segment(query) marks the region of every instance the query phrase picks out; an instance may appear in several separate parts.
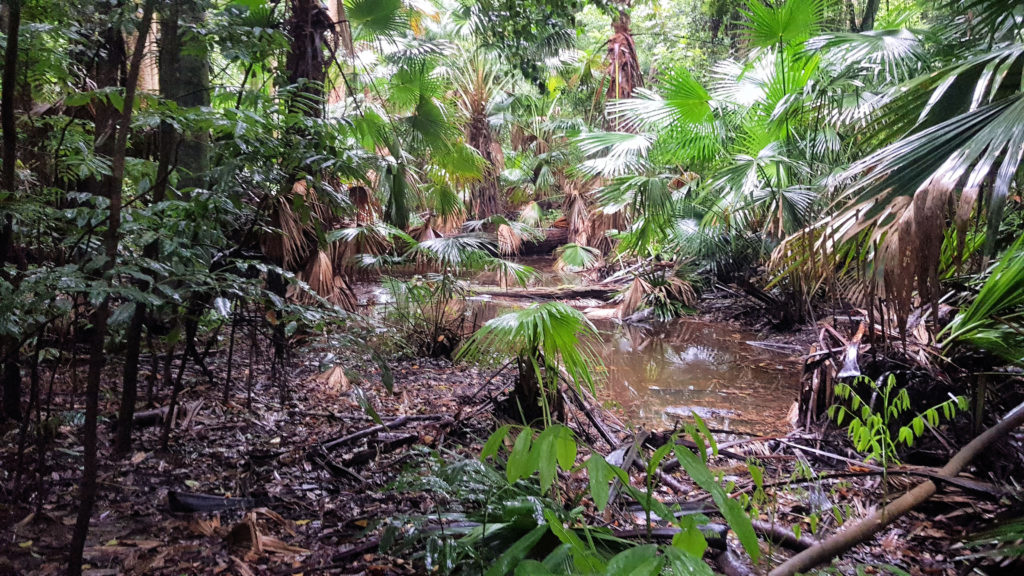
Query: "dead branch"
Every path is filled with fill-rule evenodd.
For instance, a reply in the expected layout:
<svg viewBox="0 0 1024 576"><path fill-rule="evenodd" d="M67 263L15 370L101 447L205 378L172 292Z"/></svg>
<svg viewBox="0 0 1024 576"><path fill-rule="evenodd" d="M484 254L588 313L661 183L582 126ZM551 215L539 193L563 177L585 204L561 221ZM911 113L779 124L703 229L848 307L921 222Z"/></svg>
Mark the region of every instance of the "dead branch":
<svg viewBox="0 0 1024 576"><path fill-rule="evenodd" d="M877 532L930 498L938 490L935 481L929 480L920 484L896 500L865 518L856 525L823 541L818 545L812 547L794 556L770 572L768 576L792 576L799 572L805 572L831 559L873 536ZM977 437L961 449L940 471L940 475L947 477L954 477L979 454L985 450L994 442L1024 423L1024 402L1009 412L1000 422Z"/></svg>
<svg viewBox="0 0 1024 576"><path fill-rule="evenodd" d="M350 434L323 443L319 446L327 450L371 436L403 425L408 422L415 421L433 421L447 419L442 415L406 415L394 419L384 424L378 425Z"/></svg>

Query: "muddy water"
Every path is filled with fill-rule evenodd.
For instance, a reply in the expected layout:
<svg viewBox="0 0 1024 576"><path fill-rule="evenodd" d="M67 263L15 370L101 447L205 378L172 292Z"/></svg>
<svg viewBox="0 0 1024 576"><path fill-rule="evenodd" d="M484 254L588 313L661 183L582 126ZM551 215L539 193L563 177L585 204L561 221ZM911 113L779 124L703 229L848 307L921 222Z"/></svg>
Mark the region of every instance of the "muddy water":
<svg viewBox="0 0 1024 576"><path fill-rule="evenodd" d="M710 427L762 435L781 434L790 430L787 415L796 398L799 374L797 363L786 356L749 345L747 341L758 340L754 335L727 325L687 320L677 320L656 329L606 324L600 326L603 340L601 351L607 372L598 394L605 403L619 409L627 422L657 429L671 428L677 421L691 421L691 412L697 412Z"/></svg>
<svg viewBox="0 0 1024 576"><path fill-rule="evenodd" d="M690 422L694 411L712 428L761 435L783 434L791 430L786 416L798 395L799 365L796 359L747 344L760 338L732 325L682 319L654 326L631 326L608 320L595 321L601 337L597 350L606 369L598 380L598 397L606 406L617 410L625 423L660 430L672 428L677 421ZM470 313L475 325L521 306L524 302L496 301L487 297L473 300Z"/></svg>

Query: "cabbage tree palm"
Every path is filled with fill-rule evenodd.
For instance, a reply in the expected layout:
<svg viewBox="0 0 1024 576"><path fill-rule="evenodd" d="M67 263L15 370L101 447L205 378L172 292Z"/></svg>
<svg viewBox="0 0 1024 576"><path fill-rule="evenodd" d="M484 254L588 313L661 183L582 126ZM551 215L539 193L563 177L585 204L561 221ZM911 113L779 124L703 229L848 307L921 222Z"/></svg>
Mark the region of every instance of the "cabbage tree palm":
<svg viewBox="0 0 1024 576"><path fill-rule="evenodd" d="M485 323L459 350L457 358L473 361L491 358L495 355L514 358L518 371L514 393L510 400L511 413L520 416L527 424L539 420L549 423L562 416L564 411L559 390L560 375L563 368L574 386L593 389L594 374L602 365L594 347L598 335L595 327L582 313L562 303L546 302L499 316Z"/></svg>

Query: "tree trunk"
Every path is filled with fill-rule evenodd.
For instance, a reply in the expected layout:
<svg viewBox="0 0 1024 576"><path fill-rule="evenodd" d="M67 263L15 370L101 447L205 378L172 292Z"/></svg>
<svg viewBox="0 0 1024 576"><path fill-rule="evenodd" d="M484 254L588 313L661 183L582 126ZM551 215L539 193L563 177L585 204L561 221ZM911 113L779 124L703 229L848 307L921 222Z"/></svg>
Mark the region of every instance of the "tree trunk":
<svg viewBox="0 0 1024 576"><path fill-rule="evenodd" d="M68 574L74 576L81 575L83 555L92 511L97 497L98 453L98 421L100 382L105 361L104 346L110 309L110 297L103 300L93 314L94 334L92 342L86 390L86 413L83 431L84 467L79 493L80 503L69 555ZM136 90L146 40L152 21L156 0L146 0L126 84L123 109L119 128L114 126L116 135L111 165L111 175L107 181L106 194L109 200L109 220L104 244L107 258L103 268L105 274L111 273L116 263L120 231L122 200L122 187L126 165L127 145ZM118 30L113 32L120 35Z"/></svg>
<svg viewBox="0 0 1024 576"><path fill-rule="evenodd" d="M162 96L185 108L210 106L210 75L209 50L204 36L193 29L204 24L206 16L202 1L197 0L178 0L171 3L161 22L161 38L159 78ZM206 175L209 170L210 148L209 134L206 130L185 132L180 143L170 148L178 153L176 157L169 165L177 164L182 173L179 183L180 188L204 187L206 183Z"/></svg>
<svg viewBox="0 0 1024 576"><path fill-rule="evenodd" d="M880 5L880 0L867 0L864 12L864 14L859 27L861 32L873 31L875 19Z"/></svg>
<svg viewBox="0 0 1024 576"><path fill-rule="evenodd" d="M9 0L8 5L7 48L5 52L2 93L0 97L0 126L3 132L2 169L0 176L0 188L13 197L16 190L16 165L17 135L14 110L14 104L17 73L18 43L21 15L21 0ZM21 379L19 359L19 344L16 338L4 337L0 342L0 350L3 354L3 416L20 421ZM5 213L0 234L0 270L6 265L13 252L13 216Z"/></svg>
<svg viewBox="0 0 1024 576"><path fill-rule="evenodd" d="M619 9L616 16L612 21L613 34L608 43L608 70L609 82L606 96L608 100L630 98L633 94L634 89L643 86L642 76L638 57L630 29L630 18L626 6ZM621 129L617 120L610 123L611 128L617 130Z"/></svg>

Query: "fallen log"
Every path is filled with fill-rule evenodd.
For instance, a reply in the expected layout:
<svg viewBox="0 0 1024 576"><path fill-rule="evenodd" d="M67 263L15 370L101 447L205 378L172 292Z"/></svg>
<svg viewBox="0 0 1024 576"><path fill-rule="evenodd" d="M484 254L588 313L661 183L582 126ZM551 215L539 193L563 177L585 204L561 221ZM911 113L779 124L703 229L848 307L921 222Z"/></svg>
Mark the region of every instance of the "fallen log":
<svg viewBox="0 0 1024 576"><path fill-rule="evenodd" d="M499 287L481 286L474 287L473 291L478 294L489 295L506 299L547 300L596 299L608 301L617 293L623 290L625 286L621 284L595 284L584 286L540 287L513 289L503 289Z"/></svg>
<svg viewBox="0 0 1024 576"><path fill-rule="evenodd" d="M805 536L796 536L791 527L754 518L751 519L754 530L772 543L783 546L792 550L799 551L808 549L819 543L816 539Z"/></svg>
<svg viewBox="0 0 1024 576"><path fill-rule="evenodd" d="M378 425L322 443L319 446L324 449L329 450L333 448L395 428L412 421L436 421L448 418L442 415L404 415L396 418L384 424Z"/></svg>
<svg viewBox="0 0 1024 576"><path fill-rule="evenodd" d="M414 444L419 440L419 435L415 434L399 435L395 434L380 438L379 441L372 444L366 448L342 459L345 466L352 467L369 462L375 459L380 455L392 452L402 447Z"/></svg>
<svg viewBox="0 0 1024 576"><path fill-rule="evenodd" d="M527 256L546 255L551 253L560 246L568 242L568 229L563 227L557 227L544 229L544 238L537 240L528 240L523 242L518 253L521 256Z"/></svg>
<svg viewBox="0 0 1024 576"><path fill-rule="evenodd" d="M937 484L932 480L927 480L909 491L896 500L865 518L855 525L840 533L834 535L794 556L770 572L768 576L792 576L799 572L805 572L828 561L871 537L880 530L927 500L937 492ZM1024 423L1024 402L1009 412L999 423L978 436L959 451L953 457L939 472L941 476L954 477L976 457L994 442Z"/></svg>

